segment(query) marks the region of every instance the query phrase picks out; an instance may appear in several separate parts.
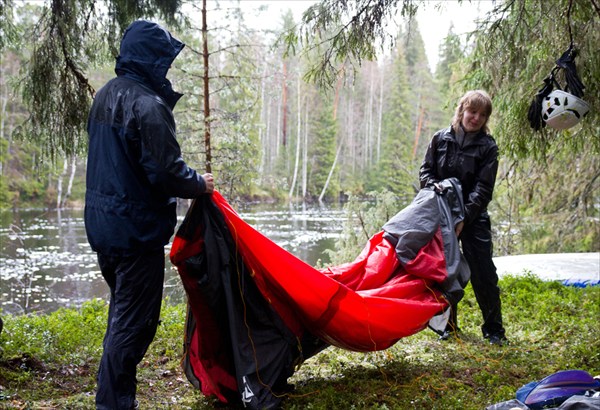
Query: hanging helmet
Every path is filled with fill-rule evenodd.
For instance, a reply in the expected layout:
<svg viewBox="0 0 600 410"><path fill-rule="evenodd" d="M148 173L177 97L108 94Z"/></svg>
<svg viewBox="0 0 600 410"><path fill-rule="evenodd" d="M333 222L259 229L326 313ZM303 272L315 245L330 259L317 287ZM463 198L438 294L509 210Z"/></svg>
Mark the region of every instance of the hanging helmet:
<svg viewBox="0 0 600 410"><path fill-rule="evenodd" d="M566 129L574 126L589 112L589 105L581 99L567 92L560 90L554 90L542 101L542 117L546 124L553 128L560 130Z"/></svg>

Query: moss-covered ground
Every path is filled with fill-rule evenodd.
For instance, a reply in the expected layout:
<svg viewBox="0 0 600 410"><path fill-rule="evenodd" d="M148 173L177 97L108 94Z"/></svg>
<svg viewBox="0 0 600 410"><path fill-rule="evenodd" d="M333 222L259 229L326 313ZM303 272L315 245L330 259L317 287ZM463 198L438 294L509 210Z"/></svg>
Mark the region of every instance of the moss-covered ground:
<svg viewBox="0 0 600 410"><path fill-rule="evenodd" d="M297 387L283 402L282 409L482 409L491 404L514 398L516 390L523 385L560 370L583 369L594 375L600 374L600 287L576 288L553 282L544 282L531 276L502 278L501 283L504 321L511 344L502 347L490 345L480 335L481 315L470 287L459 307L460 338L439 342L436 333L428 330L401 340L389 350L371 353L357 353L330 347L305 362L289 381ZM46 315L4 316L4 329L0 337L0 409L94 409L95 378L108 307L104 301L92 301L77 309L64 309ZM138 398L141 409L212 409L219 404L202 396L187 380L180 367L184 329L185 305L173 305L164 303L159 332L138 370Z"/></svg>

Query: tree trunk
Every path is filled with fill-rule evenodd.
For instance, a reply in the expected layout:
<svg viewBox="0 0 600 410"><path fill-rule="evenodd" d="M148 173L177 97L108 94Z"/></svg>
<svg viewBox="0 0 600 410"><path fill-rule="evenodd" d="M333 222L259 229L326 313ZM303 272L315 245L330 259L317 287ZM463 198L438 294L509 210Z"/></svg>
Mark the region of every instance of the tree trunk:
<svg viewBox="0 0 600 410"><path fill-rule="evenodd" d="M349 159L351 162L351 173L355 175L357 171L358 159L357 144L355 140L355 124L353 112L354 108L354 98L353 94L349 94L347 104L347 117L348 131L346 134L348 137L349 155Z"/></svg>
<svg viewBox="0 0 600 410"><path fill-rule="evenodd" d="M5 80L4 68L0 66L0 78L2 78L0 94L1 99L0 120L0 141L4 140L5 128L6 109L9 97L8 95L8 91L4 78ZM4 162L0 161L0 176L3 175L3 163ZM10 149L10 144L7 144L7 153ZM8 159L8 156L5 157Z"/></svg>
<svg viewBox="0 0 600 410"><path fill-rule="evenodd" d="M56 208L59 209L61 208L62 199L63 181L64 177L66 176L68 165L68 158L66 158L63 163L63 169L61 173L58 177L57 184L57 191Z"/></svg>
<svg viewBox="0 0 600 410"><path fill-rule="evenodd" d="M374 157L376 157L376 151L374 154L373 143L372 145L373 137L373 126L374 86L374 76L373 71L374 63L370 63L370 67L369 74L370 77L368 103L366 117L366 138L367 146L369 150L369 164L374 164Z"/></svg>
<svg viewBox="0 0 600 410"><path fill-rule="evenodd" d="M64 198L63 197L62 206L64 206L65 205L67 200L71 197L73 182L74 182L77 166L77 157L73 154L71 161L71 170L69 178L68 186L67 187L67 191Z"/></svg>
<svg viewBox="0 0 600 410"><path fill-rule="evenodd" d="M282 96L282 144L285 148L287 144L287 95L288 91L287 86L287 66L284 60L283 65L283 73Z"/></svg>
<svg viewBox="0 0 600 410"><path fill-rule="evenodd" d="M271 106L269 102L266 108L266 118L265 120L266 124L265 135L266 145L266 149L263 154L265 158L266 167L265 171L268 175L272 175L273 166L275 159L277 156L277 151L276 140L273 144L273 139L271 136Z"/></svg>
<svg viewBox="0 0 600 410"><path fill-rule="evenodd" d="M417 123L412 153L412 160L415 160L418 148L419 141L423 126L424 112L424 106L422 105L421 104L419 116Z"/></svg>
<svg viewBox="0 0 600 410"><path fill-rule="evenodd" d="M306 198L307 194L308 178L307 172L308 164L308 134L309 128L308 123L309 115L308 102L308 98L305 97L305 114L304 127L303 150L302 173L302 197Z"/></svg>
<svg viewBox="0 0 600 410"><path fill-rule="evenodd" d="M340 153L342 146L342 141L340 141L340 143L338 147L334 161L331 168L330 169L328 176L321 193L318 200L321 203L327 189L334 170L336 166Z"/></svg>
<svg viewBox="0 0 600 410"><path fill-rule="evenodd" d="M275 149L275 153L276 159L279 155L280 150L281 132L281 126L282 104L282 99L278 97L277 102L277 108L276 112L277 116L276 121L277 130L276 128Z"/></svg>
<svg viewBox="0 0 600 410"><path fill-rule="evenodd" d="M267 134L268 127L261 126L259 129L259 140L260 142L262 155L259 167L259 184L263 184L264 180L264 176L266 172L267 168L267 161L269 160L268 151L268 132ZM268 119L264 118L269 116L265 113L267 110L265 102L265 81L267 69L267 65L265 63L264 67L263 74L261 78L260 93L260 114L262 123L265 124Z"/></svg>
<svg viewBox="0 0 600 410"><path fill-rule="evenodd" d="M204 101L204 136L205 152L206 172L212 172L211 136L210 111L209 73L209 63L208 40L207 17L206 0L203 0L201 13L202 15L202 26L203 60L203 66L204 70L203 77Z"/></svg>
<svg viewBox="0 0 600 410"><path fill-rule="evenodd" d="M293 173L293 177L289 193L289 198L292 198L296 183L298 171L300 154L301 148L300 141L301 143L301 118L300 95L300 75L298 75L297 82L297 103L298 107L297 120L297 135L296 148L295 163Z"/></svg>
<svg viewBox="0 0 600 410"><path fill-rule="evenodd" d="M377 143L377 160L380 161L381 142L382 126L383 106L384 84L384 75L385 71L382 67L380 75L380 87L379 110L378 120Z"/></svg>
<svg viewBox="0 0 600 410"><path fill-rule="evenodd" d="M318 200L321 203L327 189L339 157L343 143L343 138L339 143L334 160L327 177L326 181L320 194ZM333 120L335 121L337 118L337 113L339 102L339 88L341 85L341 78L339 78L337 84L334 103L333 108Z"/></svg>

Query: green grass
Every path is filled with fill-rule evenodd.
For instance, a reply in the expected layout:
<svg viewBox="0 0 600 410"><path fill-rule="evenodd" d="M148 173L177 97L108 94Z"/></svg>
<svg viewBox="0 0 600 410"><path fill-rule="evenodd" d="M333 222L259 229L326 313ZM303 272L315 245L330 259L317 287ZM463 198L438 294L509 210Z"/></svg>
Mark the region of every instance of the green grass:
<svg viewBox="0 0 600 410"><path fill-rule="evenodd" d="M600 287L582 288L567 287L555 282L544 282L530 276L508 277L501 280L504 323L511 343L504 347L491 346L482 339L479 328L481 317L470 286L459 306L459 323L462 329L461 338L440 342L432 331L427 330L402 340L390 349L371 353L359 353L329 348L305 362L290 380L297 388L283 403L282 409L484 409L487 405L515 398L516 389L529 382L540 379L558 370L583 369L594 375L600 374L600 332L597 321L600 316ZM5 326L0 338L0 409L94 409L95 374L100 355L107 310L105 302L93 301L78 309L64 309L48 315L4 316ZM184 327L185 305L171 305L167 301L164 305L158 334L138 370L138 399L143 409L213 409L215 403L195 390L183 375L180 366Z"/></svg>

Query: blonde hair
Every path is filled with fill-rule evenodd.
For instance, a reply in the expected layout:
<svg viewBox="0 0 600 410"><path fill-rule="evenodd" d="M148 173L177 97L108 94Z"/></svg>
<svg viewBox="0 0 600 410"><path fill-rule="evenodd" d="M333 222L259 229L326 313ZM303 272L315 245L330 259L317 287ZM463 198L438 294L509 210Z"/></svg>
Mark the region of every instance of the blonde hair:
<svg viewBox="0 0 600 410"><path fill-rule="evenodd" d="M452 129L457 130L459 126L460 128L463 117L465 111L470 108L478 111L482 109L486 115L486 120L482 127L483 132L489 133L488 125L489 118L492 112L492 101L490 96L484 90L472 90L467 92L466 92L460 100L456 108L452 123Z"/></svg>

